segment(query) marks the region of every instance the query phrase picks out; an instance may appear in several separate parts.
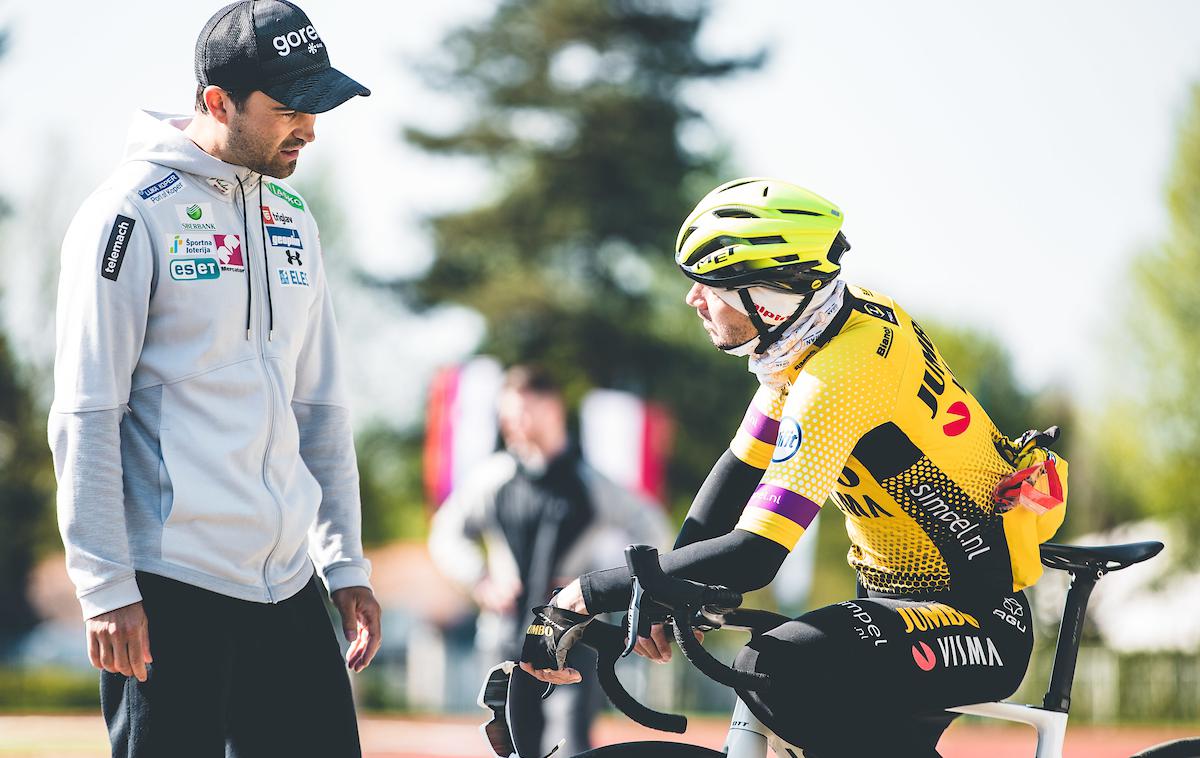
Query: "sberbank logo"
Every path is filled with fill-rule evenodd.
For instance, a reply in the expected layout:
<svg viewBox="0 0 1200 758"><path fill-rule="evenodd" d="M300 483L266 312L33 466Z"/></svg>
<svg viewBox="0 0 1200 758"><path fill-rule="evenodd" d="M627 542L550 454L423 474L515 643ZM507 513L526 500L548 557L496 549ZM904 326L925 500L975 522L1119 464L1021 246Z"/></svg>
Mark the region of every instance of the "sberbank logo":
<svg viewBox="0 0 1200 758"><path fill-rule="evenodd" d="M202 218L203 214L203 210L199 204L192 204L186 208L186 215L193 220L198 220Z"/></svg>
<svg viewBox="0 0 1200 758"><path fill-rule="evenodd" d="M304 203L299 197L291 193L272 182L268 182L267 186L270 192L285 201L293 207L299 210L304 210Z"/></svg>

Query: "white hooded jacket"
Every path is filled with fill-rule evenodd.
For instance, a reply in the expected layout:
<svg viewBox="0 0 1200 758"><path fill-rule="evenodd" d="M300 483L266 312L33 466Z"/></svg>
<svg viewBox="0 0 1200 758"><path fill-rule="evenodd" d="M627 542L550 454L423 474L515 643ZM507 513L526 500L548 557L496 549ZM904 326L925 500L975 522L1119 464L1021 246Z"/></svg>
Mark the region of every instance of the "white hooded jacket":
<svg viewBox="0 0 1200 758"><path fill-rule="evenodd" d="M224 162L204 152L181 131L189 119L139 111L132 126L123 164L81 206L64 240L58 300L54 399L48 423L58 482L58 515L70 572L86 618L141 600L133 572L143 570L246 601L279 602L299 591L311 578L315 561L330 591L368 583L369 563L362 557L357 469L339 367L336 329L316 225L303 199L285 183Z"/></svg>

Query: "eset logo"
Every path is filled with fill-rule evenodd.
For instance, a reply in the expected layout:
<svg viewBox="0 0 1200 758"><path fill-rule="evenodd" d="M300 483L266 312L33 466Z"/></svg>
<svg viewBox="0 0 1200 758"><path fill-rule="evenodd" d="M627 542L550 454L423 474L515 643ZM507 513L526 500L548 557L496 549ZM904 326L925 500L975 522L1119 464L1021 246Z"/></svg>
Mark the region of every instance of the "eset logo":
<svg viewBox="0 0 1200 758"><path fill-rule="evenodd" d="M220 275L220 270L216 260L209 258L188 258L170 260L169 269L172 279L179 281L189 281L217 279Z"/></svg>

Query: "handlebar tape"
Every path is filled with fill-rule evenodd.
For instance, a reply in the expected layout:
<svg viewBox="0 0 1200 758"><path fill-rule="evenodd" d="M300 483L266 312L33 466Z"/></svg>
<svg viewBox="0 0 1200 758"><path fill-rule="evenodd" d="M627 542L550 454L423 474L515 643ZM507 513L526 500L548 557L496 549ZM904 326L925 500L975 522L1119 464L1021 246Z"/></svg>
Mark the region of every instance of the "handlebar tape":
<svg viewBox="0 0 1200 758"><path fill-rule="evenodd" d="M681 715L663 713L644 706L628 693L616 675L615 664L625 646L625 631L621 628L595 619L585 631L580 642L596 649L598 654L596 672L604 693L616 708L639 724L660 731L681 734L686 731L687 719Z"/></svg>

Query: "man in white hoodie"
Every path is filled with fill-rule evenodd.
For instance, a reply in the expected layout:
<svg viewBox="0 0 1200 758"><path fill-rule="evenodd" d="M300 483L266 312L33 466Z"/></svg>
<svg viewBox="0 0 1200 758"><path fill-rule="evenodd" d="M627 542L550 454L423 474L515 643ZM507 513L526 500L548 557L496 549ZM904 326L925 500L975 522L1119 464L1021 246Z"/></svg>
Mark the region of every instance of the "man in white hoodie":
<svg viewBox="0 0 1200 758"><path fill-rule="evenodd" d="M315 116L369 90L331 67L324 41L300 8L279 0L246 0L223 7L207 22L196 44L196 111L190 118L137 113L123 164L82 204L64 240L58 306L55 393L48 429L59 483L59 518L70 573L82 606L90 660L101 672L101 701L115 756L355 756L361 753L346 667L361 672L380 646L380 614L361 549L358 474L338 360L338 341L316 225L303 198L281 180L294 172L300 150L314 139ZM344 667L315 573L320 572L350 643Z"/></svg>

